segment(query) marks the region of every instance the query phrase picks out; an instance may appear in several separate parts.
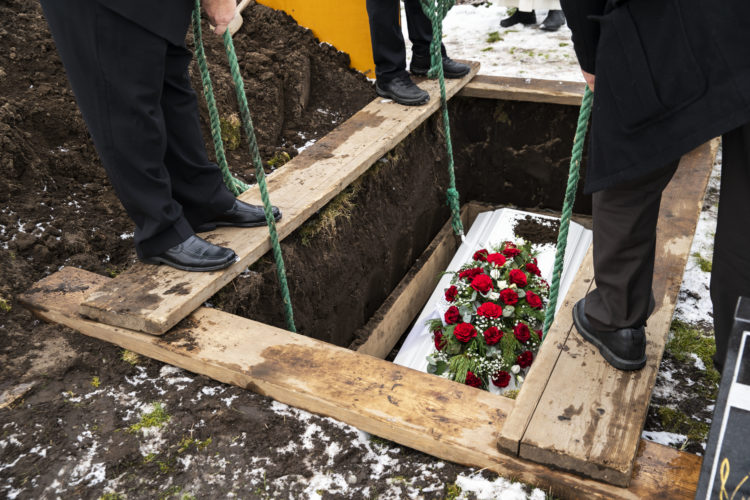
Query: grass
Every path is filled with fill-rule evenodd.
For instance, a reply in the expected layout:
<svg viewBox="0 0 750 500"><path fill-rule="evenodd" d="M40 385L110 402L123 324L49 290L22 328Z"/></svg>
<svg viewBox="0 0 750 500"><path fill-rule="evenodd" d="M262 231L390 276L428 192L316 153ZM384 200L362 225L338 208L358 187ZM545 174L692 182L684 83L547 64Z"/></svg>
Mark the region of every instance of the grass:
<svg viewBox="0 0 750 500"><path fill-rule="evenodd" d="M202 441L191 437L184 437L179 444L178 453L181 453L187 450L193 445L198 451L202 451L206 449L212 442L212 438L210 437Z"/></svg>
<svg viewBox="0 0 750 500"><path fill-rule="evenodd" d="M4 312L6 313L11 311L12 307L7 300L1 297L0 298L0 311Z"/></svg>
<svg viewBox="0 0 750 500"><path fill-rule="evenodd" d="M688 417L685 413L667 406L663 406L658 409L658 414L663 427L665 431L674 433L687 435L688 441L697 442L704 442L707 438L710 427L708 423L695 420Z"/></svg>
<svg viewBox="0 0 750 500"><path fill-rule="evenodd" d="M453 483L446 486L445 500L456 500L460 496L462 491L460 487L457 484Z"/></svg>
<svg viewBox="0 0 750 500"><path fill-rule="evenodd" d="M670 327L670 336L665 349L678 361L683 363L692 360L691 354L695 354L703 363L706 367L705 376L708 381L718 386L720 375L713 367L713 357L716 350L713 336L704 334L701 330L679 320L674 320Z"/></svg>
<svg viewBox="0 0 750 500"><path fill-rule="evenodd" d="M495 43L499 41L503 41L504 40L501 36L499 32L495 31L490 33L489 33L486 40L486 43Z"/></svg>
<svg viewBox="0 0 750 500"><path fill-rule="evenodd" d="M133 352L126 349L123 349L121 353L121 359L126 362L132 365L136 365L140 360L140 356L136 353Z"/></svg>
<svg viewBox="0 0 750 500"><path fill-rule="evenodd" d="M336 223L339 218L346 220L350 219L354 208L356 198L362 187L361 179L356 181L346 189L339 194L319 212L318 216L305 223L300 230L301 242L303 246L309 246L315 238L321 235L333 236L336 232Z"/></svg>
<svg viewBox="0 0 750 500"><path fill-rule="evenodd" d="M160 403L157 402L153 404L153 409L148 413L143 414L138 422L129 427L130 432L136 432L144 428L157 427L163 427L171 418L171 417Z"/></svg>
<svg viewBox="0 0 750 500"><path fill-rule="evenodd" d="M494 49L491 47L487 47L483 49L480 50L483 52L493 51L492 50Z"/></svg>
<svg viewBox="0 0 750 500"><path fill-rule="evenodd" d="M98 388L100 385L101 384L100 379L98 376L94 376L92 379L91 384L94 388Z"/></svg>
<svg viewBox="0 0 750 500"><path fill-rule="evenodd" d="M710 273L712 270L712 261L709 260L703 257L700 253L697 252L692 254L692 255L696 260L702 272Z"/></svg>

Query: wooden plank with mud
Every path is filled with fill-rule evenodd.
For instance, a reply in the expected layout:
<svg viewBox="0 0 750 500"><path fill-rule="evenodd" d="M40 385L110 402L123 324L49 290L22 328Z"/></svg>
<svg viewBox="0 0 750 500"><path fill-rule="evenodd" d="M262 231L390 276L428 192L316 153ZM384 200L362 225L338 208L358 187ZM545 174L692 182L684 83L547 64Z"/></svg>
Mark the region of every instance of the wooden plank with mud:
<svg viewBox="0 0 750 500"><path fill-rule="evenodd" d="M419 84L431 94L430 102L424 106L408 107L378 98L268 178L268 185L271 201L283 211L283 219L276 225L280 240L289 235L318 210L360 176L377 160L403 140L413 130L440 108L438 81L426 80ZM239 257L237 262L228 268L217 272L191 273L167 267L137 263L93 294L81 305L81 314L101 322L157 335L163 334L271 249L267 227L249 229L222 228L202 236L212 243L232 248ZM453 97L479 70L479 63L471 63L471 72L463 78L446 81L447 97ZM243 202L261 204L258 186L254 185L239 197Z"/></svg>
<svg viewBox="0 0 750 500"><path fill-rule="evenodd" d="M91 321L78 315L78 304L112 279L74 268L65 268L39 282L18 300L39 317L77 330L84 334L116 344L132 351L226 383L249 389L290 405L337 419L363 430L449 461L494 471L501 475L534 484L562 498L622 499L656 498L693 498L700 467L700 457L648 442L641 442L631 485L626 489L599 482L523 460L499 452L495 446L497 436L514 404L511 400L440 378L213 309L200 308L167 334L159 337Z"/></svg>
<svg viewBox="0 0 750 500"><path fill-rule="evenodd" d="M630 481L642 431L677 299L717 146L715 141L706 144L684 156L672 181L664 192L657 229L657 243L653 287L657 307L647 324L647 364L642 370L631 372L620 371L609 365L591 344L584 342L576 330L572 329L550 375L520 444L520 457L626 487ZM581 298L569 296L571 301Z"/></svg>
<svg viewBox="0 0 750 500"><path fill-rule="evenodd" d="M582 101L585 85L584 83L564 81L482 75L478 75L458 93L459 97L466 97L547 103L580 106Z"/></svg>

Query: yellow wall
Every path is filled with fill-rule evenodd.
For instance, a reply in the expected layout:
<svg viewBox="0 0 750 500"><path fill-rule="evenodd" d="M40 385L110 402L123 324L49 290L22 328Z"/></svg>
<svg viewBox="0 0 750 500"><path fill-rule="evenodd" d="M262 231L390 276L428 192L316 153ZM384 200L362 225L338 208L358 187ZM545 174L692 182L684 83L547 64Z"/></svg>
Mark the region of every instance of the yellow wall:
<svg viewBox="0 0 750 500"><path fill-rule="evenodd" d="M374 66L367 13L365 0L256 0L261 4L277 9L283 10L294 18L300 25L310 29L321 41L329 43L338 49L350 54L352 67L364 73L370 78L374 78Z"/></svg>

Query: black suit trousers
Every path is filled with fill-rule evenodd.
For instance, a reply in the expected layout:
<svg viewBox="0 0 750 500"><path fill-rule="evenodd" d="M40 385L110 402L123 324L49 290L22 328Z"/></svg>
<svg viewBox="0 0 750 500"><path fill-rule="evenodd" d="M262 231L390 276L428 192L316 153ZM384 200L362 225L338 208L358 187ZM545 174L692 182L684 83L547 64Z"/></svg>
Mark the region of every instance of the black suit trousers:
<svg viewBox="0 0 750 500"><path fill-rule="evenodd" d="M603 331L643 325L648 317L653 275L656 240L656 225L662 193L675 171L678 160L647 177L612 188L595 192L593 198L594 265L596 286L587 296L585 313L594 327ZM750 123L722 135L722 173L719 209L715 238L710 291L713 307L714 329L717 351L714 359L717 366L723 366L733 322L735 307L740 296L750 297L750 232L747 227L750 216Z"/></svg>
<svg viewBox="0 0 750 500"><path fill-rule="evenodd" d="M190 84L188 69L192 54L184 45L176 45L92 0L70 3L57 0L42 0L43 9L78 103L100 157L118 197L135 224L135 244L139 257L156 256L192 235L195 226L230 208L235 198L224 185L219 168L208 159L200 127L196 96Z"/></svg>
<svg viewBox="0 0 750 500"><path fill-rule="evenodd" d="M369 20L374 60L376 68L376 79L383 83L390 81L397 77L406 75L406 56L405 43L400 24L400 0L367 0L366 4ZM431 22L421 9L420 0L404 0L404 7L406 14L409 37L413 45L412 52L419 57L429 57L429 49L432 38L432 27ZM445 56L445 49L442 45L442 51Z"/></svg>

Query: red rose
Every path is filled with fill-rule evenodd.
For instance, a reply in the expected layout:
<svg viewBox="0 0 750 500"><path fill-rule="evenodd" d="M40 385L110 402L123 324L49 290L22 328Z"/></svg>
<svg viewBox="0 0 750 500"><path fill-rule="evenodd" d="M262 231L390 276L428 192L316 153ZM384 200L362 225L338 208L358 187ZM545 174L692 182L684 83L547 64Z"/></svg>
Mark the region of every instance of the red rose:
<svg viewBox="0 0 750 500"><path fill-rule="evenodd" d="M465 380L465 384L470 386L472 387L479 388L482 386L482 382L473 372L469 371L467 371L466 379Z"/></svg>
<svg viewBox="0 0 750 500"><path fill-rule="evenodd" d="M542 300L539 296L534 293L530 291L526 291L526 297L525 297L527 302L532 308L537 309L541 309L543 305Z"/></svg>
<svg viewBox="0 0 750 500"><path fill-rule="evenodd" d="M518 269L514 269L509 272L509 278L510 282L515 284L520 287L525 287L527 284L527 278L524 272Z"/></svg>
<svg viewBox="0 0 750 500"><path fill-rule="evenodd" d="M461 317L459 310L456 306L451 306L446 312L444 316L445 321L448 325L453 324L459 323L458 322Z"/></svg>
<svg viewBox="0 0 750 500"><path fill-rule="evenodd" d="M530 332L528 327L526 324L519 322L514 328L514 335L518 341L522 343L526 343L530 338Z"/></svg>
<svg viewBox="0 0 750 500"><path fill-rule="evenodd" d="M469 323L458 323L454 329L453 333L456 338L461 342L467 342L476 337L477 333L475 327Z"/></svg>
<svg viewBox="0 0 750 500"><path fill-rule="evenodd" d="M536 335L538 340L542 338L542 329L538 329L540 330L535 330Z"/></svg>
<svg viewBox="0 0 750 500"><path fill-rule="evenodd" d="M445 297L446 301L451 302L453 302L457 296L458 290L456 286L450 286L449 288L445 290Z"/></svg>
<svg viewBox="0 0 750 500"><path fill-rule="evenodd" d="M476 268L472 268L464 270L459 273L459 278L462 279L467 279L467 281L471 281L475 277L483 272L482 268Z"/></svg>
<svg viewBox="0 0 750 500"><path fill-rule="evenodd" d="M541 272L537 265L534 263L527 263L525 267L526 267L527 271L537 276L541 276Z"/></svg>
<svg viewBox="0 0 750 500"><path fill-rule="evenodd" d="M503 332L496 327L493 326L485 330L483 334L485 339L486 344L491 346L497 344L501 340L503 336Z"/></svg>
<svg viewBox="0 0 750 500"><path fill-rule="evenodd" d="M481 249L481 250L476 251L473 256L473 260L480 261L486 261L489 252L485 249Z"/></svg>
<svg viewBox="0 0 750 500"><path fill-rule="evenodd" d="M518 301L518 294L514 290L510 289L505 289L500 292L500 297L503 302L507 305L515 305Z"/></svg>
<svg viewBox="0 0 750 500"><path fill-rule="evenodd" d="M492 383L498 387L504 388L508 386L511 378L509 373L501 370L496 373L493 378Z"/></svg>
<svg viewBox="0 0 750 500"><path fill-rule="evenodd" d="M433 333L434 339L434 343L437 350L440 351L444 346L443 338L443 334L441 330L437 330Z"/></svg>
<svg viewBox="0 0 750 500"><path fill-rule="evenodd" d="M502 252L505 256L509 258L513 258L520 254L520 250L518 250L514 244L510 242L506 242L504 248Z"/></svg>
<svg viewBox="0 0 750 500"><path fill-rule="evenodd" d="M502 308L496 304L491 302L486 302L480 306L477 310L478 315L490 318L498 318L502 316Z"/></svg>
<svg viewBox="0 0 750 500"><path fill-rule="evenodd" d="M529 367L532 363L533 359L533 353L527 350L521 354L517 358L517 363L521 368L525 368Z"/></svg>
<svg viewBox="0 0 750 500"><path fill-rule="evenodd" d="M483 273L476 276L471 282L471 287L481 293L485 294L490 291L493 287L491 278Z"/></svg>
<svg viewBox="0 0 750 500"><path fill-rule="evenodd" d="M486 260L490 263L495 265L499 267L502 267L506 262L506 258L500 253L493 253L488 255Z"/></svg>

